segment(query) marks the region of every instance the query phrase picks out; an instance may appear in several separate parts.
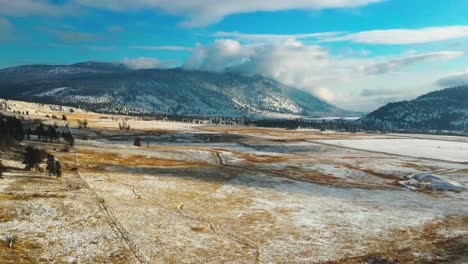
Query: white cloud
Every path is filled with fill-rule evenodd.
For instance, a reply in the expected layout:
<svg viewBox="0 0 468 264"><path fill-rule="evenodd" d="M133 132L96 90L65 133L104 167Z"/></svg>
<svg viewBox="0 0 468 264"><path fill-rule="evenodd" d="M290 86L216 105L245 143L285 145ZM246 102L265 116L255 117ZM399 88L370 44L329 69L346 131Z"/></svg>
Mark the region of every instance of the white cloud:
<svg viewBox="0 0 468 264"><path fill-rule="evenodd" d="M458 26L436 27L429 27L417 29L399 29L381 30L363 31L361 32L348 34L343 36L327 38L323 42L351 41L351 42L367 44L383 44L392 45L417 44L434 42L468 37L468 26L456 25Z"/></svg>
<svg viewBox="0 0 468 264"><path fill-rule="evenodd" d="M393 59L387 61L375 63L369 66L364 67L363 71L367 74L385 74L385 73L397 71L405 67L408 67L417 64L425 62L430 62L448 60L456 58L465 55L465 52L455 51L437 51L439 52L434 52L415 55L406 56L401 58Z"/></svg>
<svg viewBox="0 0 468 264"><path fill-rule="evenodd" d="M468 70L464 70L466 71L455 73L453 73L445 76L439 79L436 83L437 85L445 88L450 87L460 86L464 85L468 85Z"/></svg>
<svg viewBox="0 0 468 264"><path fill-rule="evenodd" d="M250 41L254 42L265 41L267 42L282 41L290 39L302 40L303 39L319 39L328 37L332 37L341 33L339 32L322 32L318 33L298 34L249 34L237 32L217 32L212 36L217 37L226 38L230 38L235 39L241 41Z"/></svg>
<svg viewBox="0 0 468 264"><path fill-rule="evenodd" d="M326 101L331 102L335 101L336 97L334 93L329 89L325 87L319 87L314 90L314 93L319 97L326 100Z"/></svg>
<svg viewBox="0 0 468 264"><path fill-rule="evenodd" d="M72 15L76 15L77 11L77 7L70 4L54 4L49 1L45 0L0 0L0 15L11 16L53 16Z"/></svg>
<svg viewBox="0 0 468 264"><path fill-rule="evenodd" d="M291 0L287 1L281 0L241 0L237 1L229 0L153 0L103 0L99 1L93 0L73 0L77 3L94 8L102 8L116 11L139 10L155 9L160 10L166 13L183 16L187 18L182 24L183 26L192 27L206 26L220 21L225 17L233 14L257 12L258 11L275 11L297 9L301 9L316 10L334 8L351 8L368 5L368 4L381 2L384 0Z"/></svg>
<svg viewBox="0 0 468 264"><path fill-rule="evenodd" d="M341 97L346 97L355 99L361 95L361 90L372 86L354 87L351 94L338 97L333 95L344 92L341 87L351 86L358 80L366 85L379 83L379 79L389 79L388 74L401 74L400 70L416 65L425 65L432 62L448 60L463 56L465 52L451 51L441 51L419 54L412 52L395 57L381 58L363 58L336 56L330 54L328 50L318 45L307 45L297 40L288 40L269 43L262 42L242 44L238 40L228 39L220 39L208 45L197 45L194 49L191 56L185 63L184 68L219 72L232 71L248 75L260 74L271 77L292 86L309 90L324 99L339 102ZM412 81L406 79L407 83Z"/></svg>
<svg viewBox="0 0 468 264"><path fill-rule="evenodd" d="M153 58L140 57L135 59L125 58L119 62L123 64L127 67L131 69L137 70L144 69L165 68L170 67L174 64L174 61L163 61Z"/></svg>
<svg viewBox="0 0 468 264"><path fill-rule="evenodd" d="M133 49L152 50L159 50L176 51L192 51L193 49L194 48L179 46L131 46L128 48Z"/></svg>

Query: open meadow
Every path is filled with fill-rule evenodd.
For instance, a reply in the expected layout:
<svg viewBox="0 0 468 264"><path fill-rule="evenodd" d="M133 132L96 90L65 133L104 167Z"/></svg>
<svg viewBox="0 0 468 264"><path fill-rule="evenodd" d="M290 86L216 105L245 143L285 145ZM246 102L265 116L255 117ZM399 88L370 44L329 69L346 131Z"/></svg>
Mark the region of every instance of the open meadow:
<svg viewBox="0 0 468 264"><path fill-rule="evenodd" d="M8 169L0 181L0 263L7 263L466 263L468 256L468 141L463 137L387 134L346 133L312 130L295 130L154 121L132 117L90 113L64 107L9 101L10 110L4 113L63 127L67 124L75 139L75 147L63 150L63 144L25 140L14 150L1 153L1 160ZM30 144L54 154L63 164L63 177L56 179L42 174L24 170L19 151ZM8 247L7 236L14 236L18 239L13 247ZM118 129L123 119L132 129L124 131ZM78 120L88 120L88 128L78 128ZM52 114L59 117L66 115L67 121L51 119ZM141 140L141 146L133 146L136 136ZM18 114L13 111L28 111L28 115Z"/></svg>

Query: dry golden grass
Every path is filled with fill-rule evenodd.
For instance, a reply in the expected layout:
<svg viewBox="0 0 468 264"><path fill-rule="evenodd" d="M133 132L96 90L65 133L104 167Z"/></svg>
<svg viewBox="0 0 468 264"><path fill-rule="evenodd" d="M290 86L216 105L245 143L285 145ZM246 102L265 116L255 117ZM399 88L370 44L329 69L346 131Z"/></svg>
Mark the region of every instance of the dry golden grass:
<svg viewBox="0 0 468 264"><path fill-rule="evenodd" d="M346 163L341 165L351 170L361 171L373 176L383 179L388 180L394 181L397 180L401 180L401 178L396 175L392 175L378 172L372 169L367 168L363 168L359 166L359 162L356 162L355 165L353 164Z"/></svg>
<svg viewBox="0 0 468 264"><path fill-rule="evenodd" d="M130 167L207 167L211 165L207 163L191 161L168 159L155 158L139 155L122 155L111 152L101 152L85 149L77 150L77 153L80 165L80 170L86 169L87 170L100 170L104 167L114 165Z"/></svg>
<svg viewBox="0 0 468 264"><path fill-rule="evenodd" d="M410 168L422 171L434 171L440 168L437 167L428 165L417 164L416 162L406 162L401 164L403 167Z"/></svg>
<svg viewBox="0 0 468 264"><path fill-rule="evenodd" d="M443 232L449 230L460 230L468 231L468 217L450 216L441 220L425 224L418 228L412 228L408 230L398 230L381 239L382 243L373 243L369 254L362 256L342 258L341 260L324 262L328 264L349 263L353 264L364 263L459 263L465 262L454 262L461 259L468 260L468 254L466 250L468 243L468 235L462 235L454 237L446 237Z"/></svg>
<svg viewBox="0 0 468 264"><path fill-rule="evenodd" d="M292 159L292 155L286 155L286 154L281 156L277 155L275 155L253 154L241 152L231 152L234 154L248 162L257 163L279 163L286 162L291 159Z"/></svg>
<svg viewBox="0 0 468 264"><path fill-rule="evenodd" d="M7 241L0 237L0 263L38 263L37 259L33 256L39 251L43 250L40 245L36 242L32 240L20 239L10 248Z"/></svg>
<svg viewBox="0 0 468 264"><path fill-rule="evenodd" d="M0 209L0 223L2 222L6 222L14 220L17 216L15 212L14 214L15 211L10 208L3 207L1 208ZM0 202L4 200L8 200L7 195L1 195L0 198Z"/></svg>
<svg viewBox="0 0 468 264"><path fill-rule="evenodd" d="M341 178L326 174L316 171L311 171L303 170L297 167L290 167L280 170L271 170L271 172L275 173L294 180L304 181L316 184L329 186L333 186L343 188L371 189L386 188L393 188L393 184L385 184L374 182L353 181L352 179Z"/></svg>
<svg viewBox="0 0 468 264"><path fill-rule="evenodd" d="M271 128L249 127L224 127L204 126L197 129L210 132L231 133L246 134L269 135L267 136L282 137L281 142L291 142L307 140L322 139L347 139L362 136L367 134L359 133L323 133L319 131L303 130L290 130L279 128Z"/></svg>

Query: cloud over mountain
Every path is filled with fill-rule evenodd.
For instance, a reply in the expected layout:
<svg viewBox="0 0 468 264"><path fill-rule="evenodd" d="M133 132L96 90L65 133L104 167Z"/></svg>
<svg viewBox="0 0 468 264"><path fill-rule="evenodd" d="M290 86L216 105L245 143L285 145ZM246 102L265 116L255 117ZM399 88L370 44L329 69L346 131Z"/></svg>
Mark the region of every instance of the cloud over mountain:
<svg viewBox="0 0 468 264"><path fill-rule="evenodd" d="M441 78L436 82L438 86L445 87L450 87L457 86L468 85L468 70L465 70L467 71L451 74L449 75Z"/></svg>
<svg viewBox="0 0 468 264"><path fill-rule="evenodd" d="M442 51L398 56L383 58L358 58L351 56L336 56L327 49L319 45L313 44L305 44L299 40L290 39L268 43L262 42L242 43L237 40L229 39L219 39L208 45L199 45L195 47L190 58L185 63L184 68L218 72L231 71L248 75L260 74L274 78L289 85L306 89L321 97L333 101L333 92L326 87L338 82L345 82L358 78L369 78L375 75L381 75L399 71L405 68L420 64L425 64L440 61L450 60L465 55L462 51Z"/></svg>
<svg viewBox="0 0 468 264"><path fill-rule="evenodd" d="M119 62L121 63L127 67L134 70L145 69L166 68L171 67L173 66L175 62L173 61L162 61L154 58L150 58L140 57L135 59L125 58Z"/></svg>

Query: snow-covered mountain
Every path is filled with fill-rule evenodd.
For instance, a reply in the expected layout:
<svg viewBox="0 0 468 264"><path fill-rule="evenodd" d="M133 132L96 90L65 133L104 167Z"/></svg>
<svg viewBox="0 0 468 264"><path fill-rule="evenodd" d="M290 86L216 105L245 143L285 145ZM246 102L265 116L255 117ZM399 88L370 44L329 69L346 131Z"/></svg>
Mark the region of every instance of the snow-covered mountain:
<svg viewBox="0 0 468 264"><path fill-rule="evenodd" d="M413 100L393 103L388 104L369 114L364 118L360 122L369 126L386 129L424 129L447 130L468 130L468 86L461 86L428 93Z"/></svg>
<svg viewBox="0 0 468 264"><path fill-rule="evenodd" d="M308 93L282 84L272 79L261 76L244 76L232 73L218 73L172 69L131 70L120 64L86 62L70 65L32 65L22 66L0 70L0 97L48 103L56 103L74 106L79 106L96 111L130 113L164 113L184 115L231 116L277 114L288 114L310 116L337 116L350 114L349 112L338 108Z"/></svg>

